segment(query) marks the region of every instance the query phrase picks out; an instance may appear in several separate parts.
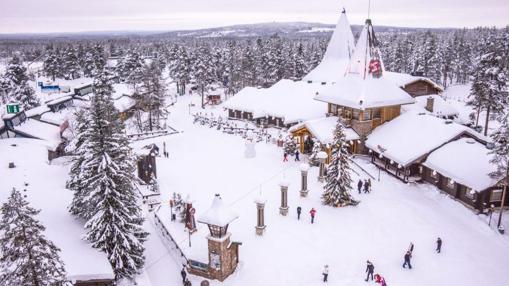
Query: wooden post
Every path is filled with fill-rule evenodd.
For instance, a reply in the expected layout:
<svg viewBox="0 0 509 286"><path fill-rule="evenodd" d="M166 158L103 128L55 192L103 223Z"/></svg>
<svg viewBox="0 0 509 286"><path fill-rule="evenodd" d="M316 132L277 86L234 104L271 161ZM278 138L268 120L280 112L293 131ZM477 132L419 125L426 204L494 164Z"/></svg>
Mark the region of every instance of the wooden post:
<svg viewBox="0 0 509 286"><path fill-rule="evenodd" d="M502 218L503 211L507 189L509 173L509 167L506 171L506 176L504 180L505 182L503 191L501 204L500 206L500 210L497 227L500 229Z"/></svg>

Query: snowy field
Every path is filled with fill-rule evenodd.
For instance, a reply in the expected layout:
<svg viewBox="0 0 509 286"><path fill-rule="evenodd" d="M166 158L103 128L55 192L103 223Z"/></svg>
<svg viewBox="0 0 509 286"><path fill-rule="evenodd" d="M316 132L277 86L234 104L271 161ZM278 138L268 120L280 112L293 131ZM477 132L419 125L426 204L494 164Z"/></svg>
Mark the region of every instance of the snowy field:
<svg viewBox="0 0 509 286"><path fill-rule="evenodd" d="M223 283L215 281L211 285L321 285L321 270L326 263L330 266L329 285L365 285L365 263L368 258L375 264L375 273L381 273L390 285L506 285L506 266L509 261L509 238L498 234L487 226L484 217L479 217L463 206L439 192L433 186L406 184L382 172L380 182L374 181L372 194L353 195L362 201L360 206L336 209L320 205L322 185L316 181L318 168L311 168L309 176L310 195L306 198L299 198L300 174L298 162L282 163L282 150L271 144L257 143L257 158L244 159L244 141L240 136L228 135L207 127L192 124L188 106L189 99L183 96L171 111L169 124L183 133L135 143L139 146L154 142L161 147L164 140L171 158L158 158L158 175L163 203L167 202L173 192L192 195L198 218L209 206L215 193L220 193L226 204L239 213L240 218L229 226L233 241L241 241L240 254L241 263L236 272ZM161 241L153 234L147 246L147 268L144 282L153 286L179 285L180 262L168 253ZM261 191L267 201L265 213L267 229L263 238L255 235L256 209L254 200ZM291 183L289 190L290 215L283 217L278 212L280 193L278 184L284 175ZM403 256L411 241L415 244L411 270L402 268ZM437 235L444 239L443 251L440 255L434 252ZM376 177L377 169L359 158L358 162ZM308 211L313 207L318 210L315 224L310 223ZM303 207L303 215L300 221L296 218L296 206ZM368 177L360 169L354 169L363 179ZM203 278L193 277L193 286ZM355 183L359 175L352 173ZM202 111L197 106L190 111ZM223 112L219 106L215 111ZM188 245L184 240L180 245Z"/></svg>
<svg viewBox="0 0 509 286"><path fill-rule="evenodd" d="M442 194L430 185L405 184L382 171L380 182L373 180L373 193L353 195L362 202L357 206L337 209L321 205L320 196L324 186L316 180L318 169L314 166L309 173L309 197L299 198L300 182L299 162L282 163L282 149L272 144L260 143L256 145L257 157L250 159L244 158L245 141L239 136L231 135L192 122L191 112L204 112L197 106L189 109L190 97L184 96L171 108L168 124L182 133L132 143L135 148L154 142L161 147L165 141L170 158L157 157L158 178L164 205L173 193L190 194L199 217L211 204L214 194L220 193L224 202L239 214L240 218L229 226L233 241L240 241L240 263L235 273L222 283L212 280L211 285L321 285L321 270L326 263L330 266L329 285L365 285L365 263L368 258L375 264L375 271L386 278L388 285L416 286L467 285L507 285L506 279L509 260L509 237L500 235L488 227L485 216L478 216L459 203ZM42 209L40 219L47 225L47 236L63 249L62 257L70 274L78 278L82 270L109 273L102 254L92 249L79 238L84 233L79 223L66 211L73 194L64 188L69 166L61 158L48 165L46 149L38 140L24 139L10 139L0 141L0 177L3 183L0 188L0 200L5 200L13 186L22 189L25 182L29 183L27 196L36 208ZM180 272L181 262L160 237L153 223L153 215L148 213L146 227L152 234L147 242L145 272L137 278L139 286L181 285ZM263 237L255 236L256 210L254 200L261 192L267 201L265 212L266 231ZM291 182L289 189L289 216L279 216L280 193L278 184L284 178ZM411 270L402 268L403 256L411 241L415 244ZM360 157L356 161L377 178L379 171L373 166ZM443 251L440 255L434 252L437 235L444 239ZM360 175L364 180L368 177L359 167L354 167L353 179L355 185ZM308 212L313 207L317 209L316 223L311 225ZM221 106L204 111L225 115ZM296 217L296 206L301 206L304 212L300 221ZM198 285L202 278L191 276L193 285ZM8 162L16 162L17 168L7 169ZM198 103L199 97L193 97L191 102ZM185 239L180 245L187 247Z"/></svg>

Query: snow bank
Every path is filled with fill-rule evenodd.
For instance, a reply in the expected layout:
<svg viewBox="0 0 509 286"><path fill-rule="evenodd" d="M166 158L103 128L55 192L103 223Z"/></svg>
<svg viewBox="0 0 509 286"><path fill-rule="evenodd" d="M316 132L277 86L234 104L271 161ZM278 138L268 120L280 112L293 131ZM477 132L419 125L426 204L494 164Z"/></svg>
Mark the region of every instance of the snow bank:
<svg viewBox="0 0 509 286"><path fill-rule="evenodd" d="M497 180L490 177L489 174L496 171L496 166L489 162L494 156L489 154L489 150L483 145L470 138L463 138L447 144L431 153L423 165L447 177L452 179L456 182L477 191L482 191L496 184Z"/></svg>

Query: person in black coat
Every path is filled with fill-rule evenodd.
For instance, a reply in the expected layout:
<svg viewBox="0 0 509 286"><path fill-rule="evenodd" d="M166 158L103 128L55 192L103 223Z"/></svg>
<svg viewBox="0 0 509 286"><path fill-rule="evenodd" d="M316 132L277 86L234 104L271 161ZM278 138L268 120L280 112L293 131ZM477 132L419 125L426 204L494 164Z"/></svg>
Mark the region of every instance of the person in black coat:
<svg viewBox="0 0 509 286"><path fill-rule="evenodd" d="M360 178L357 185L358 189L358 193L361 194L362 186L363 184L361 179Z"/></svg>
<svg viewBox="0 0 509 286"><path fill-rule="evenodd" d="M412 269L411 263L410 259L411 261L411 252L409 251L408 250L404 256L404 261L403 268L406 268L406 265L410 266L409 267L409 269Z"/></svg>
<svg viewBox="0 0 509 286"><path fill-rule="evenodd" d="M442 241L440 237L438 237L436 242L437 244L437 246L436 250L438 254L439 253L441 252L442 242Z"/></svg>
<svg viewBox="0 0 509 286"><path fill-rule="evenodd" d="M299 151L297 150L295 153L295 161L300 161L299 155L300 155Z"/></svg>
<svg viewBox="0 0 509 286"><path fill-rule="evenodd" d="M365 180L364 185L364 193L369 193L369 185L367 180Z"/></svg>
<svg viewBox="0 0 509 286"><path fill-rule="evenodd" d="M300 217L302 209L299 205L297 208L297 212L298 220L300 220Z"/></svg>
<svg viewBox="0 0 509 286"><path fill-rule="evenodd" d="M186 267L183 267L181 271L182 281L184 284L186 281L187 274L185 268Z"/></svg>
<svg viewBox="0 0 509 286"><path fill-rule="evenodd" d="M367 264L366 270L367 276L365 280L366 281L370 280L369 279L370 276L372 281L373 280L374 280L373 276L374 270L374 266L368 259Z"/></svg>

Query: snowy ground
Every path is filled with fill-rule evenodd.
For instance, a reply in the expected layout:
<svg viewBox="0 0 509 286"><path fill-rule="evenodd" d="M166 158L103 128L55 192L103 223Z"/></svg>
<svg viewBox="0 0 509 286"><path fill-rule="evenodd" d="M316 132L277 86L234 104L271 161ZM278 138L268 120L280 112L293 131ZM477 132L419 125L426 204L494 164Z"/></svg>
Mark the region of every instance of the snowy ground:
<svg viewBox="0 0 509 286"><path fill-rule="evenodd" d="M384 275L389 285L451 285L452 278L455 285L504 285L507 271L504 267L509 261L509 238L498 234L487 226L485 220L428 185L408 185L382 172L380 182L373 181L373 194L356 195L361 201L360 206L338 209L322 206L319 200L323 185L316 181L318 168L311 168L309 178L309 198L299 198L300 180L299 162L282 163L282 150L271 144L260 143L256 145L257 157L249 160L243 157L244 141L238 136L224 134L214 129L193 124L188 108L189 96L181 97L171 112L169 124L183 133L134 143L140 145L156 142L161 147L164 140L171 158L158 158L158 175L164 204L173 192L192 195L198 216L210 206L214 193L220 193L226 204L239 213L240 218L229 227L235 241L241 241L240 254L241 263L235 273L225 281L222 285L320 285L323 264L330 265L330 285L364 285L365 260L370 259L375 265L375 272ZM152 234L147 246L147 268L144 284L157 286L179 285L180 262L170 254L156 234ZM267 229L263 237L255 236L256 212L254 199L261 190L267 201L265 214ZM290 181L289 196L290 213L286 218L278 214L280 193L278 184L283 175ZM410 242L415 244L412 270L402 269L403 256ZM434 251L437 235L444 239L443 252L437 255ZM313 207L318 209L316 223L310 224L308 212ZM360 159L359 163L376 176L377 169ZM303 207L303 217L299 222L296 218L296 206ZM193 277L193 285L197 285L201 278ZM356 167L357 172L366 178L365 174ZM354 182L359 176L353 173ZM221 285L216 280L211 285ZM192 111L199 111L198 107L193 107ZM146 224L152 228L150 219ZM219 106L217 112L223 111Z"/></svg>

